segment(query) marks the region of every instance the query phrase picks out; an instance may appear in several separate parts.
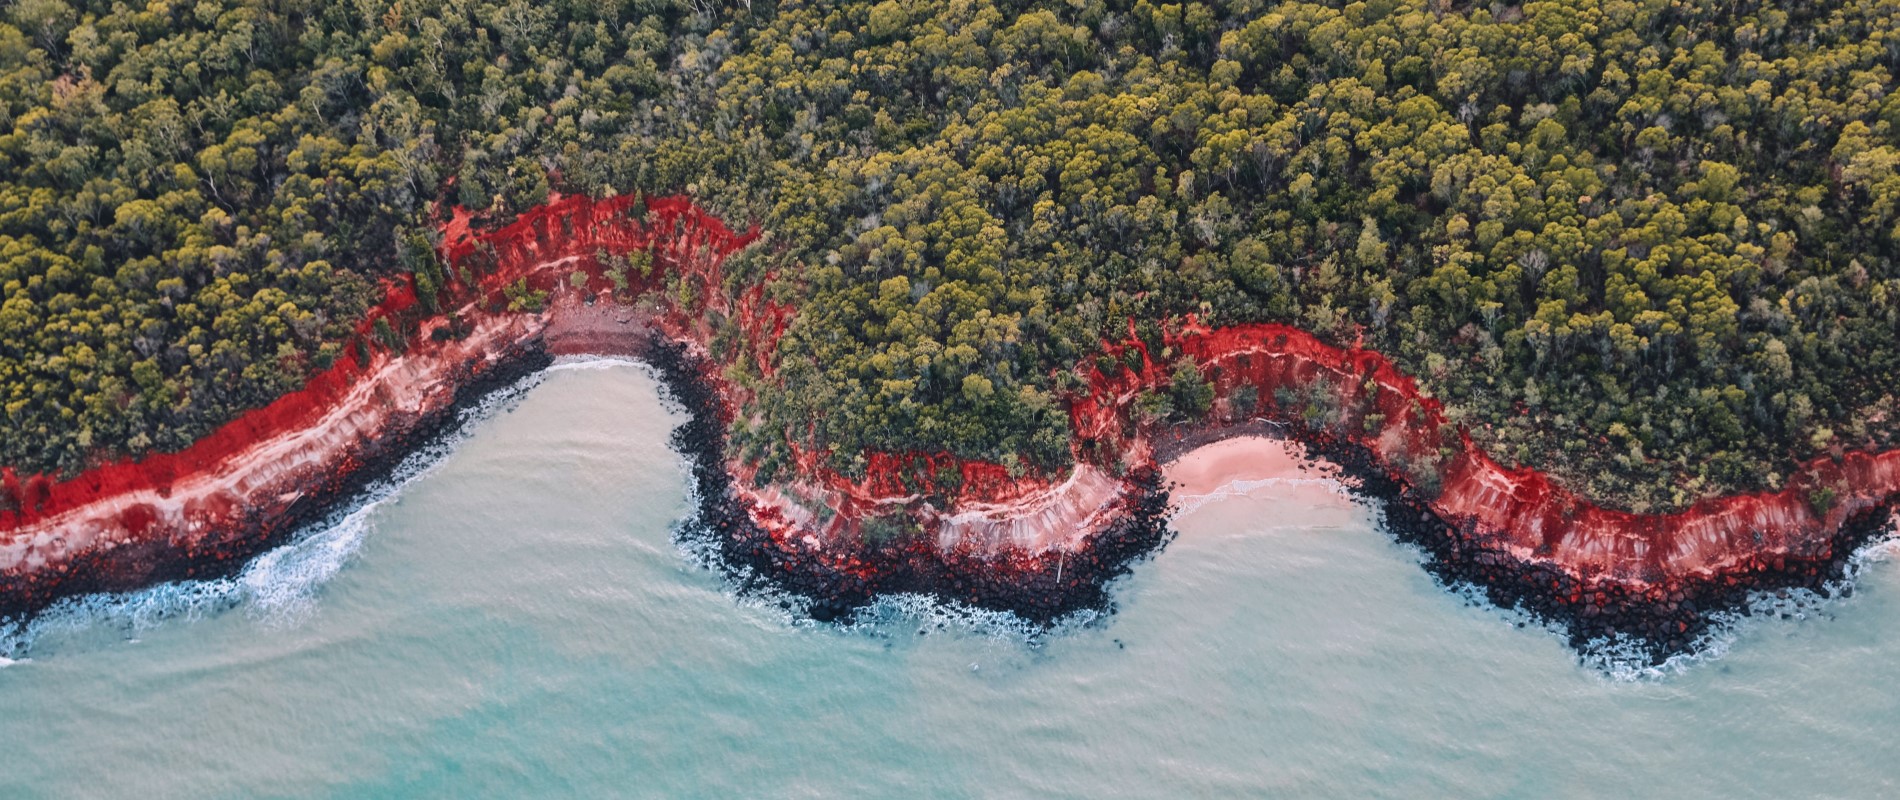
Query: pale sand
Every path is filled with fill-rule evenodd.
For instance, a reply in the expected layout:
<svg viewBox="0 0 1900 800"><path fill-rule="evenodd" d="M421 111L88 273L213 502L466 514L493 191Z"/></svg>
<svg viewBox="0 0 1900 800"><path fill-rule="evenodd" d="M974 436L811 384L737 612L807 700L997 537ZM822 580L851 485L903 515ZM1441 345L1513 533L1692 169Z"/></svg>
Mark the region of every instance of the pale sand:
<svg viewBox="0 0 1900 800"><path fill-rule="evenodd" d="M1171 499L1176 507L1189 510L1212 498L1247 493L1250 488L1270 484L1298 483L1323 487L1315 496L1323 493L1336 495L1342 504L1350 501L1338 491L1338 468L1330 463L1309 459L1302 445L1293 441L1256 436L1242 436L1208 444L1190 451L1164 466L1164 473L1171 486Z"/></svg>

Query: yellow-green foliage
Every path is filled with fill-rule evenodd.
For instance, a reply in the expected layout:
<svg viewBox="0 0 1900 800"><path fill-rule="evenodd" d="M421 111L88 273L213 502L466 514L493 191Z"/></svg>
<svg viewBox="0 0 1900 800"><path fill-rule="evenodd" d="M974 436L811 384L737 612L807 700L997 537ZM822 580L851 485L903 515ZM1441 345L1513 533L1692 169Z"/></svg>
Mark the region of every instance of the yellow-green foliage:
<svg viewBox="0 0 1900 800"><path fill-rule="evenodd" d="M560 192L689 191L717 212L768 230L772 297L803 310L777 348L779 388L760 393L749 441L769 460L788 435L850 457L868 448L935 449L1051 468L1069 457L1059 378L1137 321L1194 313L1215 324L1276 319L1389 352L1502 456L1553 468L1575 485L1641 507L1676 504L1701 491L1760 487L1829 447L1895 446L1900 316L1899 2L1711 4L1577 0L1498 5L1427 2L848 0L737 5L513 0L132 4L21 0L0 11L0 434L0 464L74 468L98 453L175 447L301 381L324 351L334 355L385 275L413 270L427 304L449 277L406 246L439 196L503 216ZM1205 411L1190 378L1151 411ZM635 260L608 280L647 279L652 265Z"/></svg>

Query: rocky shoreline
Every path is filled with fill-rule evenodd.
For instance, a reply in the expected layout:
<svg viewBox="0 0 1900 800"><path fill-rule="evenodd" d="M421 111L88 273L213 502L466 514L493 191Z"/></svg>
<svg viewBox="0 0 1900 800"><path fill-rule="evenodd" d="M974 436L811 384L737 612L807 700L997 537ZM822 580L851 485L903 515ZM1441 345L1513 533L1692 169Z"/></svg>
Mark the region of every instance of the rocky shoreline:
<svg viewBox="0 0 1900 800"><path fill-rule="evenodd" d="M820 622L848 622L883 595L918 594L976 609L1011 612L1032 625L1045 627L1079 611L1113 611L1111 584L1173 539L1167 488L1158 467L1144 466L1130 474L1123 509L1106 528L1090 533L1078 551L997 557L970 551L942 550L920 535L879 543L860 542L822 555L800 551L754 519L749 502L736 492L723 432L733 413L709 361L687 345L648 330L631 353L658 369L666 392L689 413L669 442L688 461L695 483L693 514L675 533L683 542L716 555L712 566L742 594L771 598ZM1861 511L1836 535L1826 559L1794 559L1723 577L1674 581L1644 592L1615 581L1582 579L1552 565L1521 561L1465 526L1446 522L1418 490L1390 473L1367 447L1324 431L1254 423L1228 428L1204 425L1169 440L1156 453L1164 459L1237 435L1275 434L1303 444L1310 457L1336 467L1361 501L1380 511L1390 536L1423 552L1423 565L1443 586L1474 585L1495 606L1522 611L1565 632L1571 646L1579 650L1616 637L1635 644L1652 665L1690 651L1722 615L1746 614L1751 593L1799 589L1821 591L1826 583L1843 579L1851 554L1885 532L1891 504ZM149 544L135 552L75 561L64 571L0 577L0 618L24 619L60 598L89 593L123 591L171 580L220 578L235 574L253 557L286 542L290 536L361 502L364 490L391 474L408 456L453 434L465 410L520 383L554 363L547 340L537 337L512 347L479 373L456 376L455 401L375 440L349 468L307 491L278 518L250 519L190 551Z"/></svg>
<svg viewBox="0 0 1900 800"><path fill-rule="evenodd" d="M1474 586L1497 608L1521 610L1539 623L1561 630L1569 645L1581 654L1604 642L1631 647L1652 667L1674 656L1692 654L1722 618L1749 615L1752 594L1802 590L1826 593L1828 583L1843 581L1850 561L1863 546L1892 533L1889 522L1896 506L1890 502L1855 513L1832 538L1827 554L1817 558L1792 558L1725 575L1670 579L1647 587L1605 578L1582 578L1551 563L1521 560L1467 523L1459 525L1442 518L1430 499L1410 484L1393 476L1365 446L1321 432L1301 431L1294 437L1314 456L1339 467L1359 498L1381 513L1385 529L1396 541L1417 547L1424 557L1421 565L1444 587Z"/></svg>
<svg viewBox="0 0 1900 800"><path fill-rule="evenodd" d="M407 342L355 341L361 359L337 363L303 390L248 414L184 452L113 464L64 480L0 471L0 616L24 617L66 595L140 588L163 580L226 575L302 527L333 514L412 453L443 435L465 406L546 366L554 354L631 355L654 364L690 418L672 437L696 478L695 515L677 535L742 592L778 597L817 620L848 620L882 595L917 594L1047 625L1078 611L1112 609L1111 583L1171 539L1163 462L1216 440L1263 433L1295 439L1341 468L1400 541L1418 545L1441 583L1477 585L1489 600L1561 628L1579 650L1606 639L1630 640L1652 662L1693 649L1721 617L1746 611L1749 592L1820 588L1841 576L1854 551L1880 534L1900 494L1900 453L1851 453L1806 465L1781 492L1709 499L1678 515L1642 515L1597 507L1532 470L1504 468L1487 457L1420 386L1376 352L1334 346L1283 324L1206 326L1191 318L1167 322L1159 358L1132 334L1083 366L1088 385L1068 397L1077 463L1069 475L1038 476L938 453L866 453L864 475L842 476L822 454L794 449L790 474L768 482L727 450L726 429L748 398L721 374L744 359L769 379L775 342L796 313L753 288L729 296L722 262L757 236L734 231L684 198L562 198L505 226L483 230L461 211L445 226L442 251L455 278L438 301L446 311L426 314L412 288L396 284L369 319L409 333ZM1215 398L1205 418L1187 424L1144 416L1138 399L1168 387L1190 358ZM666 282L693 287L691 307L676 307ZM634 251L650 253L652 270L627 271Z"/></svg>
<svg viewBox="0 0 1900 800"><path fill-rule="evenodd" d="M230 517L226 527L183 548L168 541L146 540L111 549L91 550L59 569L0 573L0 621L21 622L61 599L87 594L132 591L159 583L180 580L211 580L234 575L256 556L290 541L297 534L338 515L338 511L361 506L366 490L390 476L411 454L439 443L457 430L465 410L511 388L553 363L542 341L536 339L511 346L478 372L465 367L455 377L453 398L447 405L425 412L406 424L393 424L379 436L367 438L350 462L308 486L280 512L272 513L262 508Z"/></svg>
<svg viewBox="0 0 1900 800"><path fill-rule="evenodd" d="M1091 532L1079 552L1027 554L1015 557L991 557L966 549L943 551L923 536L906 536L875 544L859 539L845 546L853 552L814 553L791 544L754 520L748 504L735 495L722 432L732 412L710 371L710 364L683 345L655 337L644 356L663 374L668 391L688 411L688 420L673 432L671 445L689 460L695 484L695 515L678 529L679 537L717 554L713 566L742 593L781 598L789 607L822 622L847 621L882 595L919 594L975 608L1013 613L1034 625L1045 626L1079 610L1112 611L1109 583L1131 571L1133 564L1159 551L1174 534L1166 525L1169 504L1157 470L1149 468L1130 478L1123 512L1107 527Z"/></svg>
<svg viewBox="0 0 1900 800"><path fill-rule="evenodd" d="M664 390L687 410L688 418L672 435L670 445L687 460L694 476L694 513L678 530L719 555L713 566L740 593L773 596L820 622L845 622L884 595L919 594L980 609L1013 613L1034 625L1046 626L1080 610L1107 611L1114 607L1108 584L1163 547L1173 533L1166 527L1167 495L1157 471L1148 470L1130 481L1125 515L1090 536L1082 552L999 559L968 550L941 551L922 536L910 536L875 544L861 542L822 554L799 552L754 519L750 502L734 491L723 431L732 414L709 360L655 330L620 337L617 353L645 360L662 374ZM554 364L551 342L539 336L511 347L476 373L464 368L448 378L456 387L452 402L370 438L349 463L308 488L280 514L235 516L216 534L186 549L161 541L90 552L61 569L0 575L0 625L21 624L61 599L88 594L130 591L169 581L218 579L237 574L250 560L316 525L361 505L371 485L390 477L411 454L438 444L458 430L465 412Z"/></svg>

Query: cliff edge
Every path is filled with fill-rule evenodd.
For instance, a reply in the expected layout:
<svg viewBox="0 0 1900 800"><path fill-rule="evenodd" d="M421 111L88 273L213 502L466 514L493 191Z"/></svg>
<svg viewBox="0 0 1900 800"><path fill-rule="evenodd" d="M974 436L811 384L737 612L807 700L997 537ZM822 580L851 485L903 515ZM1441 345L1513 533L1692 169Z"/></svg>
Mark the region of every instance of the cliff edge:
<svg viewBox="0 0 1900 800"><path fill-rule="evenodd" d="M723 376L735 360L770 378L777 340L798 311L772 301L758 284L734 293L722 268L727 257L753 244L757 231L736 231L682 197L603 199L564 197L493 229L458 210L444 226L440 277L394 285L361 325L352 351L297 391L244 415L183 451L105 465L68 479L0 472L0 614L27 615L62 597L227 572L334 508L452 423L459 408L566 355L631 355L657 365L692 419L674 435L697 480L698 515L687 531L731 580L750 590L775 592L819 619L844 618L882 594L917 592L1048 623L1074 611L1111 605L1106 583L1167 542L1165 462L1199 445L1236 435L1290 436L1341 467L1399 538L1420 545L1440 579L1478 584L1496 604L1520 607L1566 628L1576 646L1607 638L1633 640L1655 661L1691 648L1719 613L1741 609L1750 590L1819 586L1839 576L1850 553L1883 529L1900 494L1900 450L1809 462L1779 492L1708 499L1681 513L1644 515L1600 508L1529 469L1506 469L1482 452L1431 397L1378 352L1333 346L1287 325L1208 326L1193 318L1166 321L1164 354L1130 334L1081 367L1087 386L1069 397L1074 463L1066 474L1040 476L936 453L867 453L862 477L827 469L825 454L794 451L792 474L768 480L726 448L726 429L752 397ZM1150 414L1139 401L1179 380L1186 362L1213 392L1208 414L1188 423Z"/></svg>

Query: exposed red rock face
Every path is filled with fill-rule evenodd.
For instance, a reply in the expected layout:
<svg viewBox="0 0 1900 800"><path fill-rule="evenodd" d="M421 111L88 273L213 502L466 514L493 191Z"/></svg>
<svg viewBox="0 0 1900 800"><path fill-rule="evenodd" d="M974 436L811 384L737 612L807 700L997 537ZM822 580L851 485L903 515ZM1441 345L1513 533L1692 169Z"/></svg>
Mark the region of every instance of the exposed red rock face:
<svg viewBox="0 0 1900 800"><path fill-rule="evenodd" d="M370 357L365 363L347 356L314 377L304 388L247 413L181 452L117 462L62 481L0 469L0 611L32 610L66 594L134 588L156 580L220 570L286 535L290 528L316 515L311 499L326 499L363 480L362 472L385 467L450 417L469 387L520 377L522 361L545 360L544 351L634 352L636 321L692 337L701 325L682 310L618 309L620 319L601 324L602 314L580 301L587 291L602 287L600 256L653 253L656 266L636 289L656 284L668 274L702 288L719 286L718 263L754 237L734 232L681 197L654 199L638 221L625 210L637 201L629 196L596 203L585 198L558 200L499 229L476 236L460 213L448 225L444 251L452 259L445 308L453 314L427 315L407 283L392 286L357 330ZM760 302L756 296L728 302L711 291L714 308L779 325L790 313ZM506 286L558 292L553 309L536 313L507 311ZM370 335L379 318L408 333L401 348L390 350ZM585 269L599 284L577 289L570 276Z"/></svg>
<svg viewBox="0 0 1900 800"><path fill-rule="evenodd" d="M1367 449L1391 476L1413 487L1438 485L1428 504L1439 517L1523 561L1546 561L1576 574L1635 585L1685 578L1716 576L1780 561L1830 557L1830 538L1851 518L1900 498L1900 451L1847 454L1838 460L1819 459L1804 466L1781 492L1709 499L1679 513L1644 515L1602 508L1556 485L1540 471L1503 469L1446 418L1440 403L1422 395L1415 382L1375 351L1336 348L1301 330L1277 324L1241 325L1212 329L1189 320L1168 342L1198 362L1214 385L1226 417L1265 417L1303 423L1307 405L1323 406L1324 431ZM1132 426L1128 407L1136 392L1166 385L1168 371L1144 359L1144 368L1110 377L1094 371L1094 392L1073 406L1077 430L1083 436L1145 450L1150 433ZM1245 386L1257 392L1257 407L1233 408L1236 390ZM1290 401L1278 397L1284 390L1303 395Z"/></svg>
<svg viewBox="0 0 1900 800"><path fill-rule="evenodd" d="M1073 471L1053 478L1013 475L1004 466L926 453L869 453L864 477L853 479L827 468L826 453L796 452L794 478L759 487L752 466L724 457L723 427L747 398L718 378L724 365L743 358L769 379L777 341L796 313L754 287L734 297L725 290L724 259L754 241L681 198L561 198L490 231L458 209L443 229L448 285L433 316L408 284L393 285L359 329L368 361L346 358L313 378L305 388L243 416L182 452L111 464L64 481L0 471L0 579L0 611L30 611L74 592L122 589L230 566L274 542L444 424L472 391L540 367L551 353L656 356L698 402L697 471L720 490L701 510L719 547L757 574L782 573L800 591L836 594L819 605L831 617L881 591L918 591L1019 610L1038 620L1102 600L1101 583L1162 540L1153 483L1158 456L1178 449L1183 430L1138 416L1139 394L1165 387L1172 370L1133 338L1103 348L1128 368L1105 374L1091 364L1089 391L1069 399L1078 447ZM1676 646L1705 620L1710 588L1756 585L1765 574L1815 581L1844 556L1842 533L1900 498L1900 451L1810 463L1779 493L1712 499L1670 516L1603 510L1530 470L1506 470L1484 455L1411 380L1374 351L1333 347L1295 328L1262 324L1213 329L1189 319L1168 334L1168 345L1199 364L1215 389L1216 413L1192 427L1196 442L1277 420L1328 452L1343 451L1372 489L1405 502L1393 525L1411 531L1413 517L1441 522L1419 536L1440 561L1478 566L1447 575L1510 588L1499 602L1534 601L1545 613L1612 620L1576 630L1633 633ZM736 320L742 336L723 353L710 352L715 319ZM408 335L393 351L370 335L379 317ZM515 302L540 291L546 304Z"/></svg>

